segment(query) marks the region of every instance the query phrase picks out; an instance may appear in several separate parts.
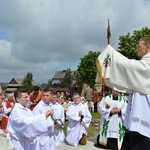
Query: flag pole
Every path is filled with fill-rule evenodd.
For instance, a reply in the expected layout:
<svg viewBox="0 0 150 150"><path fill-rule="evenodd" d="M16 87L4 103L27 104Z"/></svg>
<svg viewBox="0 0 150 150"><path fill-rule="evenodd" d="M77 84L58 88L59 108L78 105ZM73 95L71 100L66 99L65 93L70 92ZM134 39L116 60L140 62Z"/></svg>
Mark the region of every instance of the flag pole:
<svg viewBox="0 0 150 150"><path fill-rule="evenodd" d="M109 20L108 18L108 23L107 34L108 44L109 46L110 42L111 33ZM102 99L105 95L105 84L103 82L102 87Z"/></svg>
<svg viewBox="0 0 150 150"><path fill-rule="evenodd" d="M108 24L107 33L108 45L110 44L110 40L111 34L110 26L109 19L108 20Z"/></svg>

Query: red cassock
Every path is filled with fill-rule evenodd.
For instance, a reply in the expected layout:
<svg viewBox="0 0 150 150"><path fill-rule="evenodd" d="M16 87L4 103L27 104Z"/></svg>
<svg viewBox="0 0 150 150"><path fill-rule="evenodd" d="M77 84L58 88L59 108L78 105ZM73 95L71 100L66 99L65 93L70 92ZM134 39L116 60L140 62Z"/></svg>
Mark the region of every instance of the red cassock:
<svg viewBox="0 0 150 150"><path fill-rule="evenodd" d="M5 130L7 126L9 116L11 112L11 111L6 115L8 116L3 116L2 119L1 124L1 128ZM10 108L12 108L15 104L15 102L13 102L13 106L12 106L10 101L8 100L4 102L4 106L5 105L7 109Z"/></svg>
<svg viewBox="0 0 150 150"><path fill-rule="evenodd" d="M34 97L34 93L33 91L30 95L30 100L33 104L30 106L30 110L34 110L33 109L39 102L42 98L42 92L39 92L38 96L35 98Z"/></svg>

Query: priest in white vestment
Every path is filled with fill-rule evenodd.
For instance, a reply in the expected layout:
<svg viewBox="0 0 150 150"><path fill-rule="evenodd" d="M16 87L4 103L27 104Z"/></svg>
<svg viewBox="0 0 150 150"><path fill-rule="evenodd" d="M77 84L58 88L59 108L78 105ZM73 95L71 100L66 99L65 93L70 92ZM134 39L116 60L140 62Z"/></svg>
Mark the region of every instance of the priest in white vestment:
<svg viewBox="0 0 150 150"><path fill-rule="evenodd" d="M101 145L108 148L109 149L113 150L117 150L121 148L122 143L124 136L125 131L124 130L123 123L124 117L126 110L127 103L120 93L123 91L119 91L115 88L113 89L112 90L112 94L110 94L104 97L101 101L98 107L98 109L101 115L100 124L100 129L99 136L100 136L99 140L97 144L99 144L96 146L101 146Z"/></svg>
<svg viewBox="0 0 150 150"><path fill-rule="evenodd" d="M139 56L143 58L141 60L137 60L129 59L125 57L118 52L116 51L109 45L106 48L99 56L97 59L97 65L98 71L96 81L97 83L101 82L112 88L115 87L118 89L125 89L129 92L133 92L130 96L125 117L124 125L129 131L130 132L126 132L122 146L122 150L142 150L140 149L149 150L150 148L150 118L148 114L150 114L150 81L149 83L150 77L150 37L147 37L140 39L137 49L138 55Z"/></svg>
<svg viewBox="0 0 150 150"><path fill-rule="evenodd" d="M57 93L54 92L52 96L51 103L52 106L54 111L54 116L58 117L57 118L61 120L61 121L64 126L65 120L65 118L64 109L58 101ZM57 146L63 143L65 139L65 135L62 127L57 127L59 126L55 125L54 132L54 136L56 144L56 146Z"/></svg>
<svg viewBox="0 0 150 150"><path fill-rule="evenodd" d="M70 106L69 107L67 112L66 113L67 117L69 121L69 123L67 127L67 134L66 141L67 141L69 145L76 146L78 146L82 137L85 135L87 135L87 129L89 126L91 122L91 114L87 106L83 104L82 104L80 95L78 93L74 93L73 97L74 103ZM85 142L86 144L86 141Z"/></svg>
<svg viewBox="0 0 150 150"><path fill-rule="evenodd" d="M56 150L56 143L54 139L54 122L51 117L48 117L47 119L51 125L45 133L36 137L35 141L36 145L36 149L34 150ZM41 101L34 107L33 112L34 115L43 114L47 112L49 110L51 110L52 111L52 115L53 115L53 109L52 104L50 104L52 93L50 88L47 88L43 89L42 93L43 97ZM39 121L40 123L40 120Z"/></svg>
<svg viewBox="0 0 150 150"><path fill-rule="evenodd" d="M16 103L11 113L8 121L7 130L11 132L12 134L12 143L14 144L15 148L15 150L35 150L35 146L36 147L34 140L35 141L36 136L43 134L48 131L48 128L51 127L51 124L47 118L51 115L51 111L47 111L44 115L44 113L39 115L34 115L32 111L26 107L26 106L28 102L28 95L27 91L23 89L19 89L14 92L14 96L16 101Z"/></svg>

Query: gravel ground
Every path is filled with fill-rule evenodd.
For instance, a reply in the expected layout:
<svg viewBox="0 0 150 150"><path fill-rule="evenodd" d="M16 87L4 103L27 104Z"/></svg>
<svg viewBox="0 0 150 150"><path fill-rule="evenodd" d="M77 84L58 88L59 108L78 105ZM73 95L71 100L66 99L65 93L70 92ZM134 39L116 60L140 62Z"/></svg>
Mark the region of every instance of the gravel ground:
<svg viewBox="0 0 150 150"><path fill-rule="evenodd" d="M84 145L80 145L76 147L68 145L67 144L67 143L62 144L58 146L57 146L56 150L103 150L105 149L98 148L94 146L94 143L96 143L96 140L90 139L88 139L87 144L83 146Z"/></svg>

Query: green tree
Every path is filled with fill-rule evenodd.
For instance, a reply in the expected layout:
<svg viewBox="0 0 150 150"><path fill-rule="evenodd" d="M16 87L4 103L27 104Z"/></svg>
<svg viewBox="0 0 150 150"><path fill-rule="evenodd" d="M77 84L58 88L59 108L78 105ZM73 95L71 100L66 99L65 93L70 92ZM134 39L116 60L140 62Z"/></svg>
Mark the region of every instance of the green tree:
<svg viewBox="0 0 150 150"><path fill-rule="evenodd" d="M49 79L47 85L47 87L53 87L52 83L52 79Z"/></svg>
<svg viewBox="0 0 150 150"><path fill-rule="evenodd" d="M120 36L119 39L120 40L119 44L118 51L125 56L130 59L135 59L139 60L141 58L139 57L138 56L136 50L138 43L140 39L141 38L146 36L150 36L150 28L146 27L142 28L141 30L137 30L133 31L133 35L130 35L130 33L127 33L127 35Z"/></svg>
<svg viewBox="0 0 150 150"><path fill-rule="evenodd" d="M28 92L29 93L33 90L32 79L33 81L33 76L31 72L28 72L26 76L24 77L21 87L26 89Z"/></svg>
<svg viewBox="0 0 150 150"><path fill-rule="evenodd" d="M5 91L7 88L7 83L0 83L0 85L3 91Z"/></svg>
<svg viewBox="0 0 150 150"><path fill-rule="evenodd" d="M63 79L61 79L61 82L60 87L65 88L70 88L71 84L72 84L73 78L72 72L70 68L69 67L66 71L65 75Z"/></svg>
<svg viewBox="0 0 150 150"><path fill-rule="evenodd" d="M99 56L100 52L95 52L89 51L87 55L86 55L82 58L80 58L81 61L77 69L77 81L78 89L81 93L82 88L84 83L89 84L90 84L92 88L95 83L95 80L97 71L96 64L96 58Z"/></svg>

